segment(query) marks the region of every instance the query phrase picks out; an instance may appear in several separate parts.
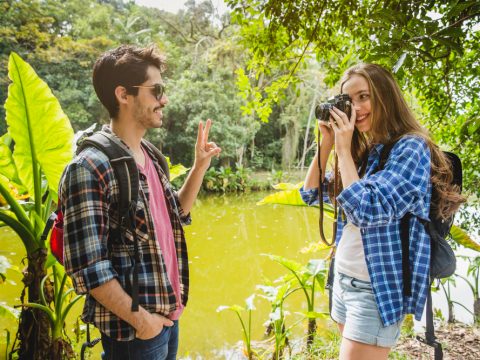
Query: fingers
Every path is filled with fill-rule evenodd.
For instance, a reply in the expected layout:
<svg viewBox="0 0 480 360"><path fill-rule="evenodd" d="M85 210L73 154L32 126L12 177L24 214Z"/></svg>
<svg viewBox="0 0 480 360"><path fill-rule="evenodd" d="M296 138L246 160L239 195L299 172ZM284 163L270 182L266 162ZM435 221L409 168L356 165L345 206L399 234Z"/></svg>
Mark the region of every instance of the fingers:
<svg viewBox="0 0 480 360"><path fill-rule="evenodd" d="M207 119L205 128L203 136L203 140L206 144L208 142L208 138L209 132L211 125L212 122L211 119Z"/></svg>
<svg viewBox="0 0 480 360"><path fill-rule="evenodd" d="M212 157L220 154L221 150L222 149L215 144L217 143L212 142L208 142L210 143L207 143L206 149L209 156Z"/></svg>
<svg viewBox="0 0 480 360"><path fill-rule="evenodd" d="M155 316L163 325L164 326L170 327L174 325L173 321L165 317L155 313L151 315Z"/></svg>
<svg viewBox="0 0 480 360"><path fill-rule="evenodd" d="M204 122L200 121L198 126L197 139L197 144L201 144L203 141L203 123Z"/></svg>

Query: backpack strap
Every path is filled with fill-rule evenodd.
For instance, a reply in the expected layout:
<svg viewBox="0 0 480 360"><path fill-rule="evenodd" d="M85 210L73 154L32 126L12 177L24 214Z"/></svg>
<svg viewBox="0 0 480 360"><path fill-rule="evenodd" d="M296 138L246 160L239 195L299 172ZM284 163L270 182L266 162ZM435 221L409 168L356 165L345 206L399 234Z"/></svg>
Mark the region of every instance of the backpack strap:
<svg viewBox="0 0 480 360"><path fill-rule="evenodd" d="M409 259L409 237L411 213L406 213L401 220L400 227L400 234L402 246L402 266L403 288L403 296L411 296L411 273ZM443 360L443 354L442 345L436 340L433 319L433 314L431 290L431 286L430 285L427 293L426 310L426 326L425 339L417 335L417 340L434 348L434 360ZM395 144L394 142L393 143L385 145L381 151L379 163L375 172L379 171L383 169L387 161L391 151ZM426 229L429 233L429 222L419 219ZM454 174L455 180L459 176ZM460 175L460 185L461 183L461 173ZM450 160L453 157L448 156ZM451 161L455 161L454 157ZM457 156L453 154L455 158Z"/></svg>
<svg viewBox="0 0 480 360"><path fill-rule="evenodd" d="M113 135L103 131L99 131L90 136L83 139L82 140L76 150L77 154L89 147L93 147L101 151L107 156L115 174L115 178L119 185L119 201L118 208L119 217L118 221L119 227L113 231L111 228L111 237L123 241L124 229L131 229L134 239L133 274L132 284L130 281L130 276L127 276L126 292L132 297L132 311L138 311L138 270L140 259L138 247L138 241L135 229L135 216L139 190L139 176L137 166L134 157L120 145Z"/></svg>
<svg viewBox="0 0 480 360"><path fill-rule="evenodd" d="M436 340L433 319L432 297L431 292L431 287L429 287L427 295L426 308L426 325L425 338L418 335L416 337L417 340L425 344L434 348L434 360L443 360L443 351L441 343Z"/></svg>
<svg viewBox="0 0 480 360"><path fill-rule="evenodd" d="M150 142L144 139L143 138L142 142L155 156L155 157L166 176L169 181L170 179L170 172L168 162L166 158L160 151L157 147L156 147Z"/></svg>

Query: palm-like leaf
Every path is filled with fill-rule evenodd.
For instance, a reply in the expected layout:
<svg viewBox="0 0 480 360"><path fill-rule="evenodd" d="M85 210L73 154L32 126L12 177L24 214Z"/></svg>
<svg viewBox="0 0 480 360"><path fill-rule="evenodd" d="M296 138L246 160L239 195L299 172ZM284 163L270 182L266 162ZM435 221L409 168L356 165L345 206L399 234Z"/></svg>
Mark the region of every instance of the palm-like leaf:
<svg viewBox="0 0 480 360"><path fill-rule="evenodd" d="M453 225L450 231L450 234L452 238L452 240L461 245L467 248L480 252L480 245L476 242L466 233L460 228L454 225Z"/></svg>
<svg viewBox="0 0 480 360"><path fill-rule="evenodd" d="M9 86L8 97L5 104L7 125L9 134L15 142L13 157L20 179L30 195L35 195L35 201L39 200L41 196L41 173L43 172L48 182L50 193L55 201L57 197L57 187L63 170L72 157L73 153L72 149L73 131L68 119L62 110L59 103L45 82L41 80L30 65L24 61L15 53L11 53L8 66L9 76L12 82Z"/></svg>

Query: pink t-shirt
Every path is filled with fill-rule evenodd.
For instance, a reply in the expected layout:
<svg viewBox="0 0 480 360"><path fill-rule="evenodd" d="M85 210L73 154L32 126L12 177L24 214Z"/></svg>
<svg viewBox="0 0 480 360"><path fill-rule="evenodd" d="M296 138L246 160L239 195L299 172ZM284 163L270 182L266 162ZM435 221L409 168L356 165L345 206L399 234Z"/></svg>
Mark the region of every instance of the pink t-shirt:
<svg viewBox="0 0 480 360"><path fill-rule="evenodd" d="M178 320L183 311L184 307L180 300L180 283L177 256L172 228L163 188L159 177L152 161L146 152L142 149L145 156L145 166L138 165L141 171L146 177L149 190L149 207L153 219L155 232L161 251L166 268L168 277L176 295L177 303L177 309L168 316L172 320Z"/></svg>

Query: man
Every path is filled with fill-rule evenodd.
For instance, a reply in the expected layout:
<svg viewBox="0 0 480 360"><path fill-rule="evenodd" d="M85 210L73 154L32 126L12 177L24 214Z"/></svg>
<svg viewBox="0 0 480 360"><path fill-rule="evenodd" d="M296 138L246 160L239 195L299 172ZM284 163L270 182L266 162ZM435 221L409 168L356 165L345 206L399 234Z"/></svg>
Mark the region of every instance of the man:
<svg viewBox="0 0 480 360"><path fill-rule="evenodd" d="M175 359L178 345L178 320L188 299L188 258L182 225L190 223L189 214L212 157L218 155L221 149L207 139L211 122L199 123L194 164L182 188L175 193L152 151L142 140L147 130L162 126L163 108L168 103L161 74L165 66L164 60L153 47L145 48L122 46L102 55L94 65L93 84L98 97L109 113L111 121L103 130L112 134L134 157L138 167L140 180L135 222L135 233L126 231L123 243L112 242L108 234L119 225L116 215L119 185L106 155L95 147L89 147L80 152L66 169L61 181L59 198L64 216L64 245L65 269L72 279L77 294L86 294L83 316L84 322L94 323L102 333L103 359ZM138 311L132 311L132 297L127 290L132 267L131 259L136 235L140 260L138 275Z"/></svg>

